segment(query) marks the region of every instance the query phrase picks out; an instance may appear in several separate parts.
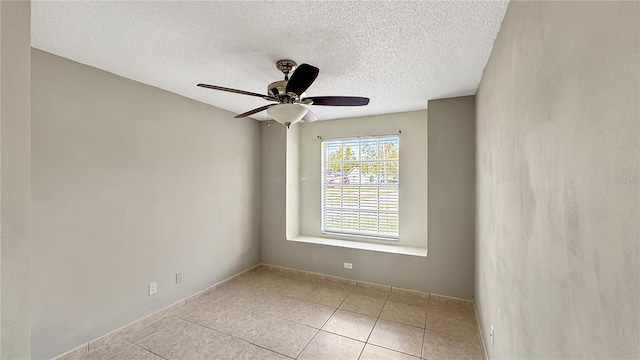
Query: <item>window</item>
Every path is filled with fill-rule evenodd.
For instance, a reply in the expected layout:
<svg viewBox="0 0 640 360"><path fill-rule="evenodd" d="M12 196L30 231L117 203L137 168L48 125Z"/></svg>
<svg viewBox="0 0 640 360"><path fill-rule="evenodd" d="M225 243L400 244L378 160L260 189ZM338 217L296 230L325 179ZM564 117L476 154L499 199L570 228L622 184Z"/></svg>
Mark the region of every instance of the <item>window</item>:
<svg viewBox="0 0 640 360"><path fill-rule="evenodd" d="M322 140L322 232L377 237L388 239L398 239L399 235L399 136L382 136L375 137Z"/></svg>

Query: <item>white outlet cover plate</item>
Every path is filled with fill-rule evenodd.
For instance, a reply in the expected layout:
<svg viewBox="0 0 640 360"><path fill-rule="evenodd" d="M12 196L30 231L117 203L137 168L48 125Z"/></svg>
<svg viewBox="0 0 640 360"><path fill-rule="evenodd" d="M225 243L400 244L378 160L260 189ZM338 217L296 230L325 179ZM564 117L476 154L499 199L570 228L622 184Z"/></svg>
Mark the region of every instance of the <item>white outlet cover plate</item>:
<svg viewBox="0 0 640 360"><path fill-rule="evenodd" d="M154 282L150 283L148 288L149 292L149 296L155 295L157 292L157 282Z"/></svg>
<svg viewBox="0 0 640 360"><path fill-rule="evenodd" d="M490 334L491 340L491 344L494 345L495 343L495 338L494 327L495 326L491 325L491 330Z"/></svg>

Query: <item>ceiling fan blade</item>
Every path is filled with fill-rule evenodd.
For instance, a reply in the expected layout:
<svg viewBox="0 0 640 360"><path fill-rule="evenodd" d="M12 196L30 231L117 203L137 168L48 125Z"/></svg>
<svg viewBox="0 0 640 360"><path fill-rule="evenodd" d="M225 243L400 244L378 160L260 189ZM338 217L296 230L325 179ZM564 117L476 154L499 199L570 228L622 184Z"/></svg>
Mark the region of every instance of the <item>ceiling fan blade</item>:
<svg viewBox="0 0 640 360"><path fill-rule="evenodd" d="M369 104L369 98L361 97L337 96L320 96L318 97L310 97L302 99L302 101L310 100L314 102L310 105L338 106L363 106Z"/></svg>
<svg viewBox="0 0 640 360"><path fill-rule="evenodd" d="M308 109L307 108L307 112L305 115L301 120L301 121L306 122L312 122L318 120L318 118L313 112Z"/></svg>
<svg viewBox="0 0 640 360"><path fill-rule="evenodd" d="M308 64L302 64L297 67L290 79L288 81L286 88L286 93L292 92L298 95L300 95L305 92L318 76L319 70L318 68Z"/></svg>
<svg viewBox="0 0 640 360"><path fill-rule="evenodd" d="M269 104L271 105L267 105L251 110L246 112L235 116L235 118L241 118L249 116L262 111L267 110L267 109L276 104Z"/></svg>
<svg viewBox="0 0 640 360"><path fill-rule="evenodd" d="M240 94L259 97L264 98L270 98L269 96L261 94L246 91L235 89L218 86L205 84L199 84L196 86L216 90L230 92Z"/></svg>

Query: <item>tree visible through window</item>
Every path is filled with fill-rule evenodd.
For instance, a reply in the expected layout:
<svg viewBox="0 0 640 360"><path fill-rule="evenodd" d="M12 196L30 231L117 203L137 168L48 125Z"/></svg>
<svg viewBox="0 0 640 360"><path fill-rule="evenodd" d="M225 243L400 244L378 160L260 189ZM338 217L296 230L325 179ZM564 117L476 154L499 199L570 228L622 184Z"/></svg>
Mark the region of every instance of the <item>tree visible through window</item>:
<svg viewBox="0 0 640 360"><path fill-rule="evenodd" d="M322 232L352 234L397 239L399 234L399 136L385 136L383 137L373 137L329 140L322 140Z"/></svg>

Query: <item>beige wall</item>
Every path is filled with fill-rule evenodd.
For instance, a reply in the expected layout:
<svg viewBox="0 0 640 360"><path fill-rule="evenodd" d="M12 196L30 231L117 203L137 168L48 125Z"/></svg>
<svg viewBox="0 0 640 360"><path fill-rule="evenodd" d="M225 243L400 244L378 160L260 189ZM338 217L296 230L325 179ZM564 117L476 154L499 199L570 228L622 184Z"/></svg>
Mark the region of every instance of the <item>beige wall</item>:
<svg viewBox="0 0 640 360"><path fill-rule="evenodd" d="M30 1L0 1L0 8L0 141L0 212L1 216L0 233L0 270L1 280L0 293L1 297L0 316L0 359L26 359L30 357L29 285L30 259L30 150L30 128L31 124L30 97Z"/></svg>
<svg viewBox="0 0 640 360"><path fill-rule="evenodd" d="M262 165L261 245L262 261L266 263L355 279L467 298L471 298L473 293L473 232L474 188L473 183L474 97L429 102L428 128L426 128L427 112L423 111L305 124L301 124L300 148L305 149L305 141L318 142L317 135L330 137L332 133L342 132L344 128L351 128L360 135L368 130L367 126L377 124L386 128L387 133L401 129L401 167L423 167L428 155L429 193L442 191L443 195L428 203L428 257L421 257L296 242L286 240L285 201L286 157L287 129L273 122L271 126L261 125L262 149L261 153ZM414 146L415 151L404 151L402 145L406 135L422 137L422 146ZM414 217L424 223L427 218L425 190L426 185L423 180L423 188L417 198L422 197L422 211ZM343 269L343 262L353 262L353 270ZM304 174L300 174L304 181L314 181ZM460 181L457 174L471 174ZM370 131L382 131L374 126ZM306 184L302 184L300 188L304 191ZM409 128L417 133L408 133ZM453 145L462 142L462 147ZM403 198L413 194L402 194ZM315 130L324 132L316 135ZM301 169L308 165L301 163ZM432 116L432 108L437 109ZM405 121L404 126L397 126Z"/></svg>
<svg viewBox="0 0 640 360"><path fill-rule="evenodd" d="M51 357L173 303L259 262L259 124L251 119L234 119L231 113L37 50L33 50L32 83L33 109L32 145L33 194L32 203L33 222L32 353L34 358ZM147 296L147 284L158 281L158 295ZM183 272L183 283L175 284L175 272Z"/></svg>
<svg viewBox="0 0 640 360"><path fill-rule="evenodd" d="M511 2L477 93L477 167L476 304L489 356L495 359L534 358L640 358L640 210L640 72L640 2ZM495 345L491 345L488 336L491 324L495 326Z"/></svg>

